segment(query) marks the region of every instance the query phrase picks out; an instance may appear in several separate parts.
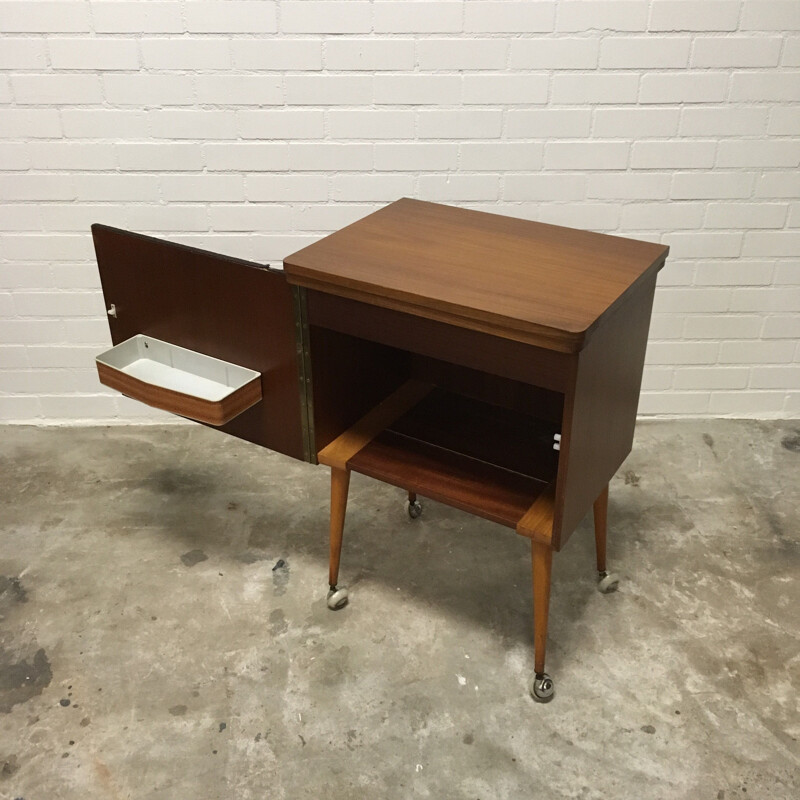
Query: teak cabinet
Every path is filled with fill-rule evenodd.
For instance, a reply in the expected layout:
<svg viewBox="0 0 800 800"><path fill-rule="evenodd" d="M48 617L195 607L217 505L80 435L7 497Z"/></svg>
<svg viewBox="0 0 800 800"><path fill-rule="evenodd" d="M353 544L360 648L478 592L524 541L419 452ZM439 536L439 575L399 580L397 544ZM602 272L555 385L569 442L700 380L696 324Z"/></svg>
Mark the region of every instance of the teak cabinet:
<svg viewBox="0 0 800 800"><path fill-rule="evenodd" d="M337 585L349 476L353 470L408 490L410 516L419 515L418 493L517 530L532 541L535 666L531 692L538 701L552 698L554 684L544 671L552 552L560 550L588 510L593 507L601 588L614 588L615 578L605 572L607 485L631 448L656 276L669 250L664 246L406 199L402 199L286 258L283 271L99 225L92 228L113 343L120 346L97 360L101 381L130 395L286 455L331 467L330 608L346 603L346 590Z"/></svg>

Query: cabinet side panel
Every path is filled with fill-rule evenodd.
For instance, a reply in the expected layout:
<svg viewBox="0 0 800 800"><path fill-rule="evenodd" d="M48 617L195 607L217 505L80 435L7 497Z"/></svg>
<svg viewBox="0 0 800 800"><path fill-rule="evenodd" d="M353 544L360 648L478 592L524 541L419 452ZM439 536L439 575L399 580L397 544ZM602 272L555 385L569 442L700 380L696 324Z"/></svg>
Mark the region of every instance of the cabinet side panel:
<svg viewBox="0 0 800 800"><path fill-rule="evenodd" d="M108 318L114 345L140 333L262 372L262 400L217 429L300 460L304 458L294 313L291 289L284 275L244 261L96 224L92 229L106 306L115 305L117 316Z"/></svg>
<svg viewBox="0 0 800 800"><path fill-rule="evenodd" d="M656 278L655 272L626 301L612 316L598 327L588 344L578 355L573 389L567 392L564 413L554 526L554 548L560 549L629 454L632 445Z"/></svg>
<svg viewBox="0 0 800 800"><path fill-rule="evenodd" d="M379 403L400 387L409 377L408 354L399 350L312 324L309 329L311 362L313 378L313 410L314 456L354 424Z"/></svg>

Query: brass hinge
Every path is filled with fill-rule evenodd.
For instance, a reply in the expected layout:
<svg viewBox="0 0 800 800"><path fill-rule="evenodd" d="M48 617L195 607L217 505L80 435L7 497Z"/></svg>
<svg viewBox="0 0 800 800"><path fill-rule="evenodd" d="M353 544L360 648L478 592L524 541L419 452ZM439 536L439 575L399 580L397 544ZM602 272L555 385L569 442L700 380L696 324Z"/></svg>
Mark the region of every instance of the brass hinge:
<svg viewBox="0 0 800 800"><path fill-rule="evenodd" d="M292 284L293 303L295 322L295 332L297 365L298 371L301 426L304 460L311 463L317 463L315 448L314 425L313 392L311 366L309 332L307 314L306 289Z"/></svg>

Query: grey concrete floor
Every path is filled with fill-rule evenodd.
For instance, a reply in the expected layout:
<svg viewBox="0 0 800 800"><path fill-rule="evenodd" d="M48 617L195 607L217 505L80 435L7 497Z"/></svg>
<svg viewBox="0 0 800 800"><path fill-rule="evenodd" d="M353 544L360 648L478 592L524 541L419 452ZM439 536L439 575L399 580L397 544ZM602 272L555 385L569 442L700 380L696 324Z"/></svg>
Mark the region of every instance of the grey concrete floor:
<svg viewBox="0 0 800 800"><path fill-rule="evenodd" d="M529 545L510 531L429 501L417 522L404 516L401 491L354 475L346 528L342 576L351 588L351 604L336 614L326 609L328 471L301 464L198 426L61 429L4 428L0 437L0 798L292 799L297 798L637 798L800 798L798 686L800 682L800 424L786 422L702 421L641 423L632 455L611 484L609 555L623 582L618 593L604 597L594 589L592 526L586 521L555 560L548 663L558 694L550 705L533 704L526 687L533 668Z"/></svg>

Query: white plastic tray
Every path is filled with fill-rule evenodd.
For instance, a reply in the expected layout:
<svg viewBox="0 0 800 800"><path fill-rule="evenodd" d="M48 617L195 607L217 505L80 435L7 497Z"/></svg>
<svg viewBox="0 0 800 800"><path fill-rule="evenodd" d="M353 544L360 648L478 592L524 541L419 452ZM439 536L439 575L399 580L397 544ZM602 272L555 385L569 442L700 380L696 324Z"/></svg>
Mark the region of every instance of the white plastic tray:
<svg viewBox="0 0 800 800"><path fill-rule="evenodd" d="M102 383L153 406L214 425L222 425L261 399L261 373L144 335L138 334L96 357L99 376Z"/></svg>

